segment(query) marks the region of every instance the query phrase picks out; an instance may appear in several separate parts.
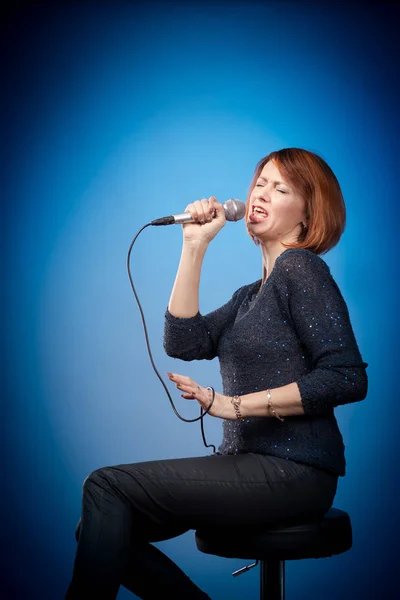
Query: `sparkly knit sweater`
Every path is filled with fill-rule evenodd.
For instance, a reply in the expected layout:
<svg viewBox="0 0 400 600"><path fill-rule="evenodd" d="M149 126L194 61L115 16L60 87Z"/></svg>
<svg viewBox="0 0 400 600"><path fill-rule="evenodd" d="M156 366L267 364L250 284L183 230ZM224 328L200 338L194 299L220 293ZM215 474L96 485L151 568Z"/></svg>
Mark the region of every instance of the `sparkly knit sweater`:
<svg viewBox="0 0 400 600"><path fill-rule="evenodd" d="M346 303L324 260L309 250L299 249L286 249L277 259L271 273L262 287L260 280L239 288L227 303L206 315L198 314L189 318L178 318L165 310L164 349L169 356L186 361L218 358L224 394L230 396L248 394L297 382L305 415L287 416L283 422L273 417L249 417L244 420L223 420L222 441L217 451L221 454L258 453L302 462L344 477L346 471L345 448L334 412L336 406L363 400L367 393L366 363L362 360L352 327Z"/></svg>

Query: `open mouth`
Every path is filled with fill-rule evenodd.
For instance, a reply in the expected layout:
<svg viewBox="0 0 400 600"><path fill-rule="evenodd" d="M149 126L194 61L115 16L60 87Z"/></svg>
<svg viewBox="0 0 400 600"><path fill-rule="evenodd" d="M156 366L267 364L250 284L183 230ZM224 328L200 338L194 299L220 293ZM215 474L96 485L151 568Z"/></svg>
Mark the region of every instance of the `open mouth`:
<svg viewBox="0 0 400 600"><path fill-rule="evenodd" d="M264 220L268 217L268 213L262 208L258 206L253 206L251 213L249 215L249 221L252 222L260 222Z"/></svg>

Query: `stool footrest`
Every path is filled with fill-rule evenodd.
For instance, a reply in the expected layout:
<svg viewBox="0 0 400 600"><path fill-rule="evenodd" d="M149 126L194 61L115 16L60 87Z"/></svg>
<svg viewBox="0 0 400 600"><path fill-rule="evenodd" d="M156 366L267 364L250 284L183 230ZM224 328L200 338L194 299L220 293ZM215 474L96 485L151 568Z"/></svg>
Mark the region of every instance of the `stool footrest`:
<svg viewBox="0 0 400 600"><path fill-rule="evenodd" d="M249 565L247 565L232 573L232 576L236 577L237 576L242 574L243 573L248 571L252 568L256 566L259 562L257 559L255 562Z"/></svg>

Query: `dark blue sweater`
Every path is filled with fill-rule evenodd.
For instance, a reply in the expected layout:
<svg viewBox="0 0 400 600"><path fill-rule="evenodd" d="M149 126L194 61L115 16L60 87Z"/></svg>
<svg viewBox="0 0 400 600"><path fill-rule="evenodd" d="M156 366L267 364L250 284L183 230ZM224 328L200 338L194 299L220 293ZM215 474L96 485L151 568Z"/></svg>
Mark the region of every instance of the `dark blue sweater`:
<svg viewBox="0 0 400 600"><path fill-rule="evenodd" d="M218 452L233 454L253 452L294 460L333 472L341 477L345 475L344 443L333 411L336 406L365 399L367 391L366 363L362 360L352 328L346 304L324 260L309 250L287 249L277 259L270 275L260 291L261 280L239 288L225 305L204 316L199 313L192 318L176 318L167 309L165 318L164 347L167 355L186 361L219 358L224 394L230 396L247 394L282 386L294 382L298 384L305 415L286 417L283 422L273 417L248 417L245 421L223 420L223 438Z"/></svg>

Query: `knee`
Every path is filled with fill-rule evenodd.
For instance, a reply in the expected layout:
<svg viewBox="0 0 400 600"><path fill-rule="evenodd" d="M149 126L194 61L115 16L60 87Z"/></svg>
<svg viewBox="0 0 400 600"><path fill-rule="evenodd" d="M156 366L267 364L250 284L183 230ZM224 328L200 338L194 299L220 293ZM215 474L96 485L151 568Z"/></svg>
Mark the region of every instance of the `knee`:
<svg viewBox="0 0 400 600"><path fill-rule="evenodd" d="M111 468L107 467L102 467L91 472L85 479L83 483L83 494L85 495L90 494L101 491L110 491L112 487L112 472Z"/></svg>

